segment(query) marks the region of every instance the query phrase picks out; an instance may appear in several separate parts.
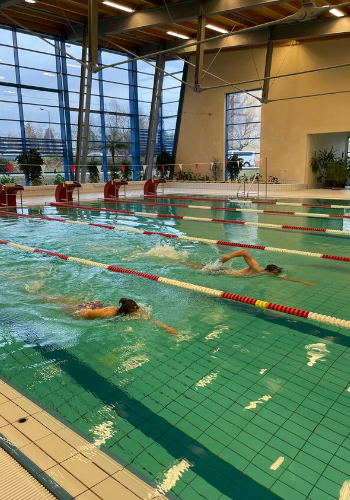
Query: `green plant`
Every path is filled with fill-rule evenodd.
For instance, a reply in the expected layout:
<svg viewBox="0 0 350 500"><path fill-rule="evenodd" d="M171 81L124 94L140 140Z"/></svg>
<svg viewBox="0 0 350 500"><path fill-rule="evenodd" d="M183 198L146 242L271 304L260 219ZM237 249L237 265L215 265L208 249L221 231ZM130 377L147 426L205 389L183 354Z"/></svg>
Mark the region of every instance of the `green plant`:
<svg viewBox="0 0 350 500"><path fill-rule="evenodd" d="M212 173L215 182L221 179L222 173L222 167L221 162L219 162L218 158L213 157L212 161L210 165L210 169Z"/></svg>
<svg viewBox="0 0 350 500"><path fill-rule="evenodd" d="M57 185L63 182L64 182L65 178L60 174L56 174L56 175L53 182L55 186L56 185Z"/></svg>
<svg viewBox="0 0 350 500"><path fill-rule="evenodd" d="M0 184L15 183L15 179L14 178L9 176L10 175L5 175L3 176L2 176L0 180Z"/></svg>
<svg viewBox="0 0 350 500"><path fill-rule="evenodd" d="M119 159L118 165L110 165L110 179L112 180L117 179L130 180L132 177L132 160L130 156L126 156ZM124 173L121 168L124 164Z"/></svg>
<svg viewBox="0 0 350 500"><path fill-rule="evenodd" d="M91 158L88 163L87 166L87 171L89 174L89 182L92 183L98 183L100 180L99 169L98 171L97 164L98 164L96 159L95 158Z"/></svg>
<svg viewBox="0 0 350 500"><path fill-rule="evenodd" d="M332 146L330 150L325 149L318 152L314 152L310 160L310 166L312 170L316 175L317 182L321 182L324 187L337 186L345 186L347 179L350 175L350 169L349 160L344 152L339 156Z"/></svg>
<svg viewBox="0 0 350 500"><path fill-rule="evenodd" d="M157 156L156 161L156 169L159 176L162 177L166 178L171 179L173 178L174 166L174 158L167 151L163 151ZM164 173L163 170L162 165L164 165Z"/></svg>
<svg viewBox="0 0 350 500"><path fill-rule="evenodd" d="M26 180L29 184L37 186L43 184L43 179L41 165L43 165L44 161L39 152L36 148L31 148L33 149L29 149L28 153L17 156L16 160L19 165L20 171L24 173Z"/></svg>
<svg viewBox="0 0 350 500"><path fill-rule="evenodd" d="M238 178L239 174L241 171L243 167L244 162L242 158L235 154L228 159L227 164L227 169L228 175L231 181L239 179Z"/></svg>
<svg viewBox="0 0 350 500"><path fill-rule="evenodd" d="M325 173L325 180L330 182L334 187L342 187L346 184L347 180L350 175L350 168L346 161L342 157L336 161L329 163L328 167Z"/></svg>

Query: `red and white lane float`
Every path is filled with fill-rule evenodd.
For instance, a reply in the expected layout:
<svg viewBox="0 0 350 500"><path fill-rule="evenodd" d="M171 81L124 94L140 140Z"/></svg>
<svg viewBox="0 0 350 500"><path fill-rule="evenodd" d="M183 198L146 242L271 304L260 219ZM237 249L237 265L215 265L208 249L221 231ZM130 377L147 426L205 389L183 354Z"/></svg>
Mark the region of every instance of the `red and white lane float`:
<svg viewBox="0 0 350 500"><path fill-rule="evenodd" d="M164 178L161 178L157 179L150 179L145 182L144 187L144 195L147 196L152 195L156 195L157 193L158 186L161 184L165 184L166 180Z"/></svg>
<svg viewBox="0 0 350 500"><path fill-rule="evenodd" d="M50 256L59 258L65 261L73 261L85 265L105 269L112 272L132 275L176 287L182 288L194 292L216 297L220 297L231 301L244 303L253 306L276 311L286 314L312 320L329 325L345 328L350 328L350 321L348 320L317 313L273 303L228 292L201 286L186 282L171 279L159 276L128 269L80 258L74 257L59 253L27 246L3 240L0 240L0 245L5 245L27 251L45 254Z"/></svg>
<svg viewBox="0 0 350 500"><path fill-rule="evenodd" d="M22 217L26 217L31 219L35 219L59 222L64 223L81 225L97 227L105 229L129 232L149 236L161 236L170 239L178 239L188 241L219 245L260 250L264 250L274 252L292 254L310 257L334 260L350 262L350 257L332 255L310 252L274 247L233 242L194 237L183 235L178 235L160 232L148 231L144 231L128 227L122 227L93 223L43 216L25 214L2 211L0 209L0 215L6 215Z"/></svg>
<svg viewBox="0 0 350 500"><path fill-rule="evenodd" d="M80 188L81 186L80 182L74 181L65 181L63 182L58 184L55 191L55 198L56 202L63 202L68 203L73 202L73 192L76 188ZM79 190L78 192L78 200L79 198Z"/></svg>
<svg viewBox="0 0 350 500"><path fill-rule="evenodd" d="M125 190L125 186L128 185L128 182L124 180L119 180L113 179L115 180L110 180L105 184L104 191L104 201L118 201L119 199L119 191L122 186L124 186L124 196L126 195Z"/></svg>
<svg viewBox="0 0 350 500"><path fill-rule="evenodd" d="M350 231L337 230L331 229L300 226L285 225L262 223L257 222L237 221L222 219L215 219L195 217L175 215L171 215L145 212L138 212L129 210L100 208L96 207L77 205L66 205L62 203L50 203L50 205L65 208L73 208L79 210L87 210L103 212L110 212L130 215L134 215L149 218L161 218L178 219L202 222L209 222L229 224L252 226L262 228L285 230L285 229L289 230L306 231L331 234L339 235L350 236Z"/></svg>
<svg viewBox="0 0 350 500"><path fill-rule="evenodd" d="M7 207L17 207L17 192L20 192L20 196L24 188L22 185L13 183L6 183L4 184L0 184L0 206ZM22 203L22 196L21 198L21 205Z"/></svg>
<svg viewBox="0 0 350 500"><path fill-rule="evenodd" d="M255 204L285 206L300 206L321 208L342 209L346 209L350 210L350 205L325 204L303 203L285 202L281 202L270 200L243 200L228 198L216 198L204 197L170 196L169 195L163 196L158 195L154 196L149 195L148 198L171 199L183 200L202 201L207 201L222 202L238 204Z"/></svg>
<svg viewBox="0 0 350 500"><path fill-rule="evenodd" d="M185 208L205 210L211 210L226 211L239 212L258 213L270 215L287 215L318 218L339 218L350 219L350 215L324 214L317 213L297 212L288 211L266 210L255 209L241 208L233 208L209 206L202 206L187 204L182 204L162 203L145 201L123 200L117 200L116 203L135 204L154 206Z"/></svg>

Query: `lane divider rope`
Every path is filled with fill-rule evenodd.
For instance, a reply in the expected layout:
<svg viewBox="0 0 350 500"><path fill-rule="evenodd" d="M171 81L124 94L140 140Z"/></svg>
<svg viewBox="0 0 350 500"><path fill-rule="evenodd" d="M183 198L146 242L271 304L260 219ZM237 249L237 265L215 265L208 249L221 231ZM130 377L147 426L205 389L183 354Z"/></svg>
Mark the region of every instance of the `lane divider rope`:
<svg viewBox="0 0 350 500"><path fill-rule="evenodd" d="M73 208L79 210L86 210L95 211L116 213L153 218L163 218L187 220L191 221L208 222L242 225L274 229L285 229L301 231L307 231L340 235L350 236L350 231L337 230L321 228L306 227L302 226L282 225L263 223L256 222L238 221L223 219L215 219L195 217L163 214L144 212L138 212L129 210L101 208L79 205L73 205L53 202L49 205L64 208Z"/></svg>
<svg viewBox="0 0 350 500"><path fill-rule="evenodd" d="M286 202L281 202L269 200L241 200L229 198L219 199L221 198L215 198L193 197L158 195L154 196L150 195L145 195L146 198L169 199L187 200L198 201L208 201L225 202L237 204L265 204L283 206L294 206L317 207L321 208L342 209L350 209L350 205L323 204L304 203Z"/></svg>
<svg viewBox="0 0 350 500"><path fill-rule="evenodd" d="M30 218L31 219L45 220L71 224L90 226L113 230L129 232L150 236L156 235L171 239L178 239L195 242L199 242L218 245L263 250L274 252L293 254L311 257L327 259L350 262L350 257L330 255L325 254L274 247L225 241L194 237L183 235L178 235L160 232L146 231L137 229L114 226L95 223L91 223L66 219L61 219L44 216L33 215L29 214L24 214L13 212L9 212L0 210L0 214L5 215Z"/></svg>
<svg viewBox="0 0 350 500"><path fill-rule="evenodd" d="M220 210L237 212L260 213L271 215L287 215L318 218L339 218L350 219L350 215L326 214L317 213L295 212L289 211L267 210L256 209L242 208L205 206L201 206L186 204L159 203L155 202L150 202L127 200L113 200L114 203L119 204L124 203L129 205L132 204L136 204L156 206L170 207L185 208L207 210ZM104 198L105 203L113 201L105 198Z"/></svg>
<svg viewBox="0 0 350 500"><path fill-rule="evenodd" d="M132 275L155 281L172 286L181 288L207 295L224 298L231 301L243 303L258 307L277 311L286 314L312 320L329 325L334 325L345 328L350 328L350 321L348 320L290 307L244 296L236 294L197 285L190 283L167 278L156 275L141 272L80 258L59 253L18 244L8 241L0 240L0 244L36 253L40 253L59 258L66 261L74 261L89 266L102 268L112 272Z"/></svg>

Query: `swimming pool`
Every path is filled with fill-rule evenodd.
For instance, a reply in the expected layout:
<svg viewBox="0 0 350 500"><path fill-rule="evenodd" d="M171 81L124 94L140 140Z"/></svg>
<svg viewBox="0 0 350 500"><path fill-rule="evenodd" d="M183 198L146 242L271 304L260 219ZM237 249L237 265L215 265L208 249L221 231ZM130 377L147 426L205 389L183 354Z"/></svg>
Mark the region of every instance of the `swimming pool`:
<svg viewBox="0 0 350 500"><path fill-rule="evenodd" d="M242 304L238 304L126 275L114 274L41 255L0 247L0 262L6 288L0 299L2 321L0 343L0 374L92 438L97 445L106 447L116 458L133 467L142 475L182 500L253 499L313 500L338 499L344 483L350 480L348 469L350 442L348 435L350 330L327 326ZM99 228L1 216L2 238L13 242L145 272L324 314L349 319L350 282L347 277L350 263L252 250L252 254L262 264L275 263L284 268L287 276L315 283L315 288L266 277L242 278L200 272L182 265L183 258L205 264L234 249L219 246L106 230ZM157 219L112 213L51 207L29 208L29 213L176 234L309 251L350 257L349 238L342 236L163 218ZM108 305L117 303L120 297L132 297L157 319L180 330L177 337L170 336L149 321L130 319L86 321L72 318L66 309L42 298L59 296L68 303L97 299ZM95 203L94 206L176 215L350 230L350 220L334 220L251 213L210 211L189 208ZM323 208L299 207L306 213L330 213ZM237 261L233 266L242 268L244 263Z"/></svg>

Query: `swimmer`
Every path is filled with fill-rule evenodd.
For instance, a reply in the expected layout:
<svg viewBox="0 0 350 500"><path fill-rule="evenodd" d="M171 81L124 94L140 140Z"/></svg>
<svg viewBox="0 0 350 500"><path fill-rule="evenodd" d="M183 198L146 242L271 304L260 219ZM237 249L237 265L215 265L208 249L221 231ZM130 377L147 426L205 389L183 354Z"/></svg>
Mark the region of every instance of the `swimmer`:
<svg viewBox="0 0 350 500"><path fill-rule="evenodd" d="M103 318L111 318L117 316L126 316L131 315L138 318L152 321L157 326L163 329L168 333L172 335L177 335L179 331L151 317L137 305L135 301L131 299L121 298L119 301L119 306L105 306L102 302L95 300L83 304L79 304L78 306L70 301L69 309L76 316L83 319L91 320ZM58 303L60 305L67 305L67 298L55 296L57 297L45 297L46 301Z"/></svg>
<svg viewBox="0 0 350 500"><path fill-rule="evenodd" d="M230 254L226 254L221 256L219 260L222 264L234 258L243 257L248 267L246 267L240 270L230 270L230 274L237 276L242 275L248 276L257 275L267 275L271 276L288 281L290 281L305 284L303 285L315 286L315 284L300 280L283 276L281 274L283 269L274 264L269 264L263 269L255 259L245 250L239 250ZM182 262L185 264L195 269L203 269L203 266L195 262Z"/></svg>

